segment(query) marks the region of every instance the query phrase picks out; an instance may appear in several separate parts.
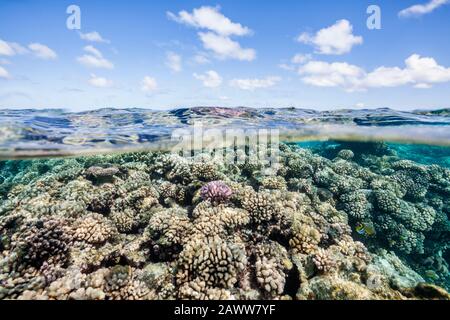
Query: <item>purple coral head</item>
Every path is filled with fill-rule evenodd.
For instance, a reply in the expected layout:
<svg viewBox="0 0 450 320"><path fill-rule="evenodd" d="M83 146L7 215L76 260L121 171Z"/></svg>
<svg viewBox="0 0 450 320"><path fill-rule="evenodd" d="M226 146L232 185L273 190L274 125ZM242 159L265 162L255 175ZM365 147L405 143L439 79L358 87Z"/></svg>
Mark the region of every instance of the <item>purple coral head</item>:
<svg viewBox="0 0 450 320"><path fill-rule="evenodd" d="M209 200L214 203L221 203L225 202L230 199L231 195L232 197L232 192L231 188L221 181L212 181L214 182L210 182L202 187L200 192L203 200Z"/></svg>

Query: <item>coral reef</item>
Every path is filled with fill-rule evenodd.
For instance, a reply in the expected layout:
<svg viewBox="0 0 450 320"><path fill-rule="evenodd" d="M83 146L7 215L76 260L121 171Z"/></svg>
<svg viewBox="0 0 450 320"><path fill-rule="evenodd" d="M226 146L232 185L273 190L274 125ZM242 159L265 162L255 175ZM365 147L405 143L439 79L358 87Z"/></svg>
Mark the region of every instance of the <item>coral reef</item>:
<svg viewBox="0 0 450 320"><path fill-rule="evenodd" d="M447 299L450 286L449 266L450 224L450 170L436 165L423 165L399 158L383 143L340 142L334 146L311 151L295 145L280 144L279 163L264 171L265 163L249 151L241 151L245 160L238 163L231 161L219 162L207 150L189 157L163 152L146 152L102 155L65 159L43 159L0 162L0 299L72 299L76 300L163 299Z"/></svg>

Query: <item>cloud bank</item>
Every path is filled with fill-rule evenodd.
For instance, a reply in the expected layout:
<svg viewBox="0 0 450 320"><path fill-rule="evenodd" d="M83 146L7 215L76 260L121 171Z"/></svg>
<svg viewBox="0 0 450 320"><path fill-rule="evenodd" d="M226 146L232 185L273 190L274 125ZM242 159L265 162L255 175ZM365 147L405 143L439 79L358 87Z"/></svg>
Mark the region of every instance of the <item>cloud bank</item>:
<svg viewBox="0 0 450 320"><path fill-rule="evenodd" d="M367 72L361 67L343 62L337 62L331 63L320 61L311 61L301 66L297 71L301 76L302 81L307 84L320 87L340 87L348 91L357 91L366 90L370 88L395 87L406 85L412 85L413 87L422 89L429 88L436 84L450 81L450 69L440 65L432 58L428 57L422 57L417 54L413 54L405 60L405 65L403 68L399 67L389 67L381 66L370 72Z"/></svg>

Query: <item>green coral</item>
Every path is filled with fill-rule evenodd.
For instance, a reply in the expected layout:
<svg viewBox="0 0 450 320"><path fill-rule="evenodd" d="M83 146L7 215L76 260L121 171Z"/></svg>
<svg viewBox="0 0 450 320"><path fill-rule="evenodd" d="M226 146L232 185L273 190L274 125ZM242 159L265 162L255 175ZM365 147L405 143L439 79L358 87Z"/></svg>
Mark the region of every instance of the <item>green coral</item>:
<svg viewBox="0 0 450 320"><path fill-rule="evenodd" d="M340 201L342 209L349 215L356 219L360 219L360 220L365 218L370 217L371 209L372 209L372 205L368 199L367 200L366 192L362 191L363 190L358 190L358 191L347 193L341 196L340 197Z"/></svg>

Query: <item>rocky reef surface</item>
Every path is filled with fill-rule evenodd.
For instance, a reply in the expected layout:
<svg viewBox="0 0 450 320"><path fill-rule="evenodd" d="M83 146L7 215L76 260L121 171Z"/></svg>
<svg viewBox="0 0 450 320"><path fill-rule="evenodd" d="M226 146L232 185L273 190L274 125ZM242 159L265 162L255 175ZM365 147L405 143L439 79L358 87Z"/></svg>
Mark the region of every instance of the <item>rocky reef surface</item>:
<svg viewBox="0 0 450 320"><path fill-rule="evenodd" d="M8 161L0 162L0 299L332 299L449 299L450 278L448 261L450 238L450 170L436 165L421 165L398 157L382 143L344 144L318 153L293 145L281 144L280 162L268 172L254 154L246 154L243 163L219 162L206 151L188 158L162 152L148 152L100 155L80 158Z"/></svg>

